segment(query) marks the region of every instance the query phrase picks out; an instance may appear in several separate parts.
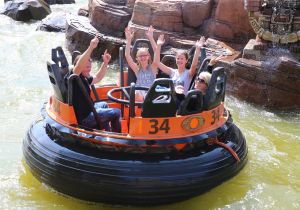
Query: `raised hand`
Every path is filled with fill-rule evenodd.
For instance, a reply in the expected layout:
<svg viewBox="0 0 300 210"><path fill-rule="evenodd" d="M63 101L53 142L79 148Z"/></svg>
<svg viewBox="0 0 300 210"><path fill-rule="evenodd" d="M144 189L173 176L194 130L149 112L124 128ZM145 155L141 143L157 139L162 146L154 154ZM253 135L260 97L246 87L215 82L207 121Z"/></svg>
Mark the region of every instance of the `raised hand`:
<svg viewBox="0 0 300 210"><path fill-rule="evenodd" d="M211 58L210 63L209 61L209 65L215 65L217 62L226 57L227 56L219 55L220 56Z"/></svg>
<svg viewBox="0 0 300 210"><path fill-rule="evenodd" d="M145 33L149 40L151 37L153 37L153 35L154 29L152 25L151 24Z"/></svg>
<svg viewBox="0 0 300 210"><path fill-rule="evenodd" d="M99 42L99 40L97 36L97 34L90 42L90 47L93 49L95 49L97 46Z"/></svg>
<svg viewBox="0 0 300 210"><path fill-rule="evenodd" d="M109 62L111 58L111 56L107 51L106 49L104 53L102 56L102 58L105 65L106 63L106 66Z"/></svg>
<svg viewBox="0 0 300 210"><path fill-rule="evenodd" d="M203 36L202 35L200 39L196 41L195 46L198 50L199 49L204 46L205 42L205 37Z"/></svg>
<svg viewBox="0 0 300 210"><path fill-rule="evenodd" d="M125 30L125 34L126 40L127 40L131 41L134 35L134 32L131 31L129 27L126 27Z"/></svg>
<svg viewBox="0 0 300 210"><path fill-rule="evenodd" d="M160 46L164 44L165 42L164 35L162 34L158 37L157 44L157 45L161 45Z"/></svg>

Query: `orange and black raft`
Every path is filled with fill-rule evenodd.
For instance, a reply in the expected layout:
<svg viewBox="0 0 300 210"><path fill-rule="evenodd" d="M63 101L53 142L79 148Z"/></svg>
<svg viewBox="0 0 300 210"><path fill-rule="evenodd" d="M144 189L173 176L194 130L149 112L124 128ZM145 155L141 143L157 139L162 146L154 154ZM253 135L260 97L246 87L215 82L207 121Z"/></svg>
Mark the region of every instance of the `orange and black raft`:
<svg viewBox="0 0 300 210"><path fill-rule="evenodd" d="M223 67L214 69L209 87L206 95L202 96L201 92L191 89L180 106L176 105L176 97L172 80L165 78L157 79L149 89L142 87L136 87L133 82L130 86L112 85L93 87L92 97L87 96L84 89L79 94L85 95L87 105L91 106L100 99L107 101L110 107L116 107L122 109L122 133L109 132L95 128L88 128L77 123L76 110L72 103L73 92L72 87L76 84L81 86L81 80L75 75L71 75L68 79L68 88L66 88L64 76L68 70L68 64L62 50L60 46L52 51L52 61L47 63L49 78L55 92L50 98L41 111L41 117L32 124L28 131L23 144L23 151L26 162L34 176L59 192L85 200L118 204L145 205L155 205L176 202L201 194L220 184L236 174L245 164L247 160L247 148L245 139L239 128L234 124L231 116L224 106L226 78ZM147 94L143 103L135 102L134 95L136 90L146 90ZM125 73L121 72L121 85L127 79Z"/></svg>

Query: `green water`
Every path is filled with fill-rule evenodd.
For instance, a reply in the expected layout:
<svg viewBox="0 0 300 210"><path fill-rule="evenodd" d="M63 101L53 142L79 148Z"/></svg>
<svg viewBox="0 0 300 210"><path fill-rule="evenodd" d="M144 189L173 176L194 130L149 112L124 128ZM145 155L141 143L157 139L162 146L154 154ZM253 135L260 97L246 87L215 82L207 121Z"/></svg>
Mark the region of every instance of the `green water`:
<svg viewBox="0 0 300 210"><path fill-rule="evenodd" d="M16 22L5 16L0 15L0 70L1 74L0 81L0 189L0 209L95 209L106 210L141 209L136 207L89 203L75 199L56 193L50 188L36 180L26 168L23 160L22 149L22 141L26 131L30 124L38 115L43 101L47 100L52 90L49 83L46 68L46 62L50 57L50 49L59 45L64 46L65 36L61 33L52 33L35 31L38 23L22 23ZM249 149L249 161L243 170L236 176L219 186L204 194L186 201L173 204L144 209L187 210L212 209L300 209L300 112L281 112L267 111L261 107L257 107L229 96L226 100L227 107L231 110L234 120L243 132L247 140ZM82 0L75 5L62 5L52 6L52 11L66 10L76 13L78 7L86 2ZM114 73L112 69L105 82L115 82ZM0 2L1 7L4 2Z"/></svg>

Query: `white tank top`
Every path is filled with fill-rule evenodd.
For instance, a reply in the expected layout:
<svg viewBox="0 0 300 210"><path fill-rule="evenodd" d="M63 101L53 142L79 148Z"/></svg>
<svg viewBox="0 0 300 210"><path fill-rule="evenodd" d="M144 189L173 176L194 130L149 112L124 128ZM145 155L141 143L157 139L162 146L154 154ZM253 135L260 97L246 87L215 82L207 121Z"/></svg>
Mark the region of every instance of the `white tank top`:
<svg viewBox="0 0 300 210"><path fill-rule="evenodd" d="M172 79L175 86L178 85L182 85L184 88L184 95L186 95L188 91L191 82L191 78L189 76L189 70L187 69L185 69L183 73L180 76L178 71L177 69L173 69L171 68L172 73L171 75L171 79Z"/></svg>

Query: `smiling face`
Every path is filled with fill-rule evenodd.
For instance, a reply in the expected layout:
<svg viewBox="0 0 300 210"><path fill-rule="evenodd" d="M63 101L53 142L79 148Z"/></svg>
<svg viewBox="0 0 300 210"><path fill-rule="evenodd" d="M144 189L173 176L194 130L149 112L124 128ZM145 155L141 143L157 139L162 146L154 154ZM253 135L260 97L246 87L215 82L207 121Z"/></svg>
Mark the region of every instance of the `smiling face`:
<svg viewBox="0 0 300 210"><path fill-rule="evenodd" d="M178 53L177 51L176 57L176 61L177 67L181 69L185 68L188 61L188 56L186 52L184 51L179 51Z"/></svg>
<svg viewBox="0 0 300 210"><path fill-rule="evenodd" d="M211 75L210 73L206 72L201 72L199 76L195 79L195 84L194 88L202 92L203 95L205 95L208 87Z"/></svg>
<svg viewBox="0 0 300 210"><path fill-rule="evenodd" d="M142 66L148 65L150 62L150 54L147 48L140 48L137 52L137 54L136 59L138 63Z"/></svg>

